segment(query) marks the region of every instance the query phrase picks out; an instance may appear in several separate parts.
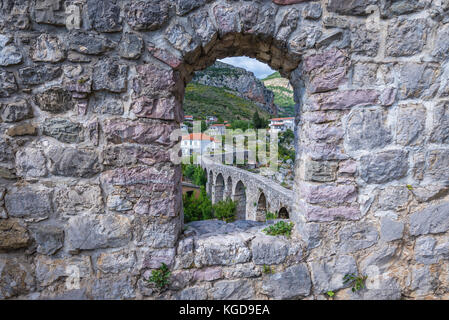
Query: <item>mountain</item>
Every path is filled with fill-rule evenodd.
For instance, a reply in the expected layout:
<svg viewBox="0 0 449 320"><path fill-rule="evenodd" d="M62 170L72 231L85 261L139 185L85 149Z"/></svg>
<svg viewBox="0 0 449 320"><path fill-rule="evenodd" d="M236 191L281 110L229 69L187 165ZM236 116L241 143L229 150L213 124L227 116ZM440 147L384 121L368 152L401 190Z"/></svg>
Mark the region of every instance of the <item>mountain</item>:
<svg viewBox="0 0 449 320"><path fill-rule="evenodd" d="M261 110L272 115L277 115L277 108L274 102L274 93L267 89L261 81L255 77L253 73L241 68L235 67L231 65L217 61L211 66L205 70L196 72L192 80L193 83L226 89L233 91L235 95L253 102Z"/></svg>
<svg viewBox="0 0 449 320"><path fill-rule="evenodd" d="M267 89L271 90L274 94L274 102L278 107L278 112L279 116L285 116L287 117L295 115L294 106L295 104L293 96L294 96L293 89L288 79L282 78L279 72L276 72L264 79L262 81Z"/></svg>
<svg viewBox="0 0 449 320"><path fill-rule="evenodd" d="M231 122L235 120L252 120L253 115L256 110L259 112L260 116L266 119L272 117L266 110L262 109L253 101L242 97L239 92L225 88L211 86L200 84L195 82L191 82L186 86L184 105L184 113L187 115L193 115L195 119L204 119L208 116L215 116Z"/></svg>

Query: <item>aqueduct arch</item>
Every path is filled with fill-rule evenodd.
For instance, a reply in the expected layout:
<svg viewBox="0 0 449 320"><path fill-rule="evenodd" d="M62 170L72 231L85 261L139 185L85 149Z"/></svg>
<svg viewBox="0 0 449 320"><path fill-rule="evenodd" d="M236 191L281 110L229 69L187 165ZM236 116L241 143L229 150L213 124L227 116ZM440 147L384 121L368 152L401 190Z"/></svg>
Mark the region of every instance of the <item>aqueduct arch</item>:
<svg viewBox="0 0 449 320"><path fill-rule="evenodd" d="M210 266L231 266L246 263L256 270L254 278L221 278L213 284L188 278L183 288L172 286L165 293L167 298L251 299L257 297L280 299L315 297L333 289L337 298L355 298L448 297L448 280L440 276L447 267L449 206L447 197L449 181L448 92L447 74L448 40L447 7L436 1L409 1L405 9L390 1L294 0L224 1L123 1L89 0L73 4L68 1L55 0L56 6L43 0L21 1L0 8L0 97L1 101L0 146L0 243L2 272L18 277L7 284L0 276L0 298L23 297L66 297L126 299L156 296L143 279L145 272L167 263L176 275L186 274L193 264L197 273ZM272 238L271 244L288 249L285 256L268 257L258 253L265 251L263 239L241 242L233 238L225 238L249 254L238 259L208 260L211 242L198 236L199 248L189 245L190 238L182 239L181 167L170 161L171 149L177 143L169 137L183 119L182 106L184 87L195 71L206 67L220 57L247 55L267 63L292 81L297 102L296 131L297 156L293 210L289 212L296 229L291 239ZM365 274L375 269L382 274L369 274L379 286L354 295L340 283L334 271ZM282 282L259 272L262 264L280 265ZM79 270L80 288L65 287L64 282L71 274L60 270ZM214 179L209 175L209 194ZM221 257L230 255L223 246ZM222 292L236 292L228 297Z"/></svg>

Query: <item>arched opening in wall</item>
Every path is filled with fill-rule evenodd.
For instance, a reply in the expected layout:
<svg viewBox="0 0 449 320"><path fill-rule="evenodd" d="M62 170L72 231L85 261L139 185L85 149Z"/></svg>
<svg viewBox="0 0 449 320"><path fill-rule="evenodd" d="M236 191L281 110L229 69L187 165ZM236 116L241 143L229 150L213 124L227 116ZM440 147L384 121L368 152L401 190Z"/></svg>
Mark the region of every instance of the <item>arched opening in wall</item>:
<svg viewBox="0 0 449 320"><path fill-rule="evenodd" d="M225 200L230 199L232 199L232 178L233 177L229 176L226 183L226 187Z"/></svg>
<svg viewBox="0 0 449 320"><path fill-rule="evenodd" d="M247 199L246 192L246 188L242 181L238 181L238 182L235 189L234 196L234 200L236 203L236 219L239 220L245 220L246 218L246 203Z"/></svg>
<svg viewBox="0 0 449 320"><path fill-rule="evenodd" d="M262 192L259 197L257 204L256 217L256 221L264 221L266 220L267 206L267 201L264 193Z"/></svg>
<svg viewBox="0 0 449 320"><path fill-rule="evenodd" d="M284 207L283 207L279 210L278 214L278 218L283 219L289 219L289 214L288 210Z"/></svg>
<svg viewBox="0 0 449 320"><path fill-rule="evenodd" d="M214 188L214 197L213 202L216 203L220 201L223 201L224 190L225 188L223 175L220 173L219 173L216 178L216 180Z"/></svg>

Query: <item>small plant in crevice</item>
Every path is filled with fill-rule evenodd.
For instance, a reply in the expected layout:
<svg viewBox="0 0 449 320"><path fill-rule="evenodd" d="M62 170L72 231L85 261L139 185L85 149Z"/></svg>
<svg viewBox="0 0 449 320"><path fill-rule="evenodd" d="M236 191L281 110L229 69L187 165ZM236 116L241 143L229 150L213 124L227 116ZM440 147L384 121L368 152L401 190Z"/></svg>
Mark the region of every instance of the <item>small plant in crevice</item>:
<svg viewBox="0 0 449 320"><path fill-rule="evenodd" d="M277 214L269 211L267 211L265 216L266 218L266 220L273 220L278 218Z"/></svg>
<svg viewBox="0 0 449 320"><path fill-rule="evenodd" d="M364 288L365 288L365 284L367 277L368 276L363 276L352 274L346 274L343 278L343 282L346 286L348 284L352 286L352 292L356 292Z"/></svg>
<svg viewBox="0 0 449 320"><path fill-rule="evenodd" d="M165 288L165 287L169 285L169 280L171 273L169 270L168 266L164 263L162 263L161 267L155 270L152 270L152 272L151 276L148 280L148 282L155 284L157 288L161 290Z"/></svg>
<svg viewBox="0 0 449 320"><path fill-rule="evenodd" d="M333 291L329 291L325 293L327 294L327 296L331 298L333 298L335 294Z"/></svg>
<svg viewBox="0 0 449 320"><path fill-rule="evenodd" d="M272 268L269 266L265 264L263 266L263 273L266 274L272 274L273 272Z"/></svg>
<svg viewBox="0 0 449 320"><path fill-rule="evenodd" d="M409 184L408 183L407 188L408 190L412 191L413 190L413 186Z"/></svg>
<svg viewBox="0 0 449 320"><path fill-rule="evenodd" d="M271 225L263 230L267 235L277 236L278 235L283 235L289 237L293 228L294 224L291 222L288 223L284 221L280 221L275 224Z"/></svg>

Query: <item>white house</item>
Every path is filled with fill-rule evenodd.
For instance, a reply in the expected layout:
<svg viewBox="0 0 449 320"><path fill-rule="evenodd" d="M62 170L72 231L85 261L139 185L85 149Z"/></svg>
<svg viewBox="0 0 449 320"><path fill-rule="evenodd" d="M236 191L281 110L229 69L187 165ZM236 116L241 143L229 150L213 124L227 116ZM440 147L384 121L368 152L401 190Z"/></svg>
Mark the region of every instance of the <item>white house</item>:
<svg viewBox="0 0 449 320"><path fill-rule="evenodd" d="M211 137L203 133L191 133L182 137L181 147L183 156L189 156L195 154L201 155L206 153L210 150L212 150L218 147L218 141Z"/></svg>
<svg viewBox="0 0 449 320"><path fill-rule="evenodd" d="M270 119L270 125L269 123L270 131L284 132L289 129L293 131L294 129L294 117L288 117L284 118L276 118Z"/></svg>
<svg viewBox="0 0 449 320"><path fill-rule="evenodd" d="M208 129L208 133L211 135L225 135L226 129L227 128L231 127L230 126L229 124L212 124Z"/></svg>

